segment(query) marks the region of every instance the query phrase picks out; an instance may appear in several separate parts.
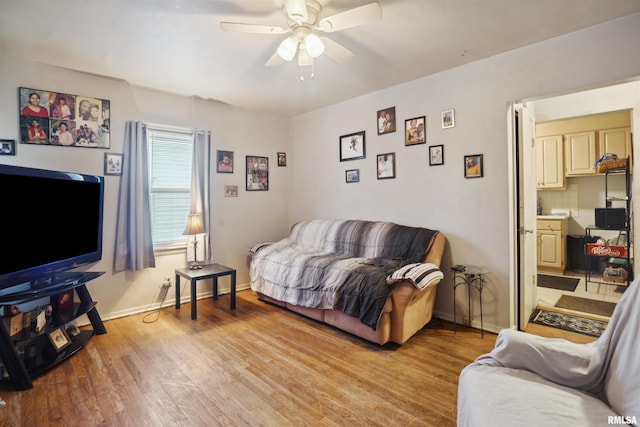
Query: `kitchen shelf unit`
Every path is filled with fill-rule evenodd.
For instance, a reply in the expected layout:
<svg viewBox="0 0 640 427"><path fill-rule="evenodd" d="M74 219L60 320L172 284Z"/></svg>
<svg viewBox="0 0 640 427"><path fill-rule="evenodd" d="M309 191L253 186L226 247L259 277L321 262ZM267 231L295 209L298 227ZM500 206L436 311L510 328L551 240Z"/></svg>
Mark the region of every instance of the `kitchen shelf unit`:
<svg viewBox="0 0 640 427"><path fill-rule="evenodd" d="M594 231L618 231L618 238L623 240L621 244L610 244L600 245L592 243L585 243L585 255L588 266L588 257L609 257L608 263L614 273L620 273L623 268L627 277L608 275L614 279L607 280L604 274L595 274L589 269L585 269L585 290L588 290L588 283L612 285L617 286L624 285L628 286L633 278L632 229L631 200L632 195L630 169L630 158L627 158L624 166L614 168L604 171L605 195L605 208L624 207L624 219L623 224L616 224L609 226L607 215L607 211L605 211L604 225L594 226L589 226L584 230L588 241ZM625 197L610 196L609 178L613 176L623 174L625 179Z"/></svg>

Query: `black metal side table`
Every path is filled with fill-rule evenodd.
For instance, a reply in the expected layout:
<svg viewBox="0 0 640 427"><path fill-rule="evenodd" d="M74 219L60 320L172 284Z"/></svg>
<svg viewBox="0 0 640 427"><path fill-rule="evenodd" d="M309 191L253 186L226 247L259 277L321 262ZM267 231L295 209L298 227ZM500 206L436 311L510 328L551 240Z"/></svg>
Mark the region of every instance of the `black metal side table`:
<svg viewBox="0 0 640 427"><path fill-rule="evenodd" d="M232 310L236 308L236 269L215 263L203 265L201 269L194 269L184 268L175 270L176 285L175 294L176 299L175 308L180 309L180 276L190 281L191 287L191 320L197 320L196 281L213 278L213 299L218 300L218 278L222 276L230 275L230 307Z"/></svg>
<svg viewBox="0 0 640 427"><path fill-rule="evenodd" d="M467 297L469 321L469 326L471 326L471 289L472 287L477 289L479 294L480 316L481 326L481 336L484 336L482 302L482 294L484 287L485 277L489 272L488 270L480 266L468 265L456 265L451 267L451 271L453 272L453 303L454 325L454 334L456 331L456 303L455 292L457 287L461 285L467 285Z"/></svg>

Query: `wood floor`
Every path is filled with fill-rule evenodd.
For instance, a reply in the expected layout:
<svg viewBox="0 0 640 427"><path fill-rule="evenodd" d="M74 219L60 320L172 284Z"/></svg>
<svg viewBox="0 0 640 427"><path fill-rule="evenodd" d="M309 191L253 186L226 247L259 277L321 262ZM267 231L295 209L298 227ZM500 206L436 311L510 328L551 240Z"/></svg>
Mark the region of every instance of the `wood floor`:
<svg viewBox="0 0 640 427"><path fill-rule="evenodd" d="M179 310L172 308L161 309L155 323L145 323L140 315L105 322L108 334L94 337L84 349L63 364L35 379L33 389L21 392L2 390L0 396L7 403L0 408L0 426L276 426L342 426L346 425L387 426L455 426L458 376L462 368L478 356L492 350L497 335L461 327L453 334L452 324L435 319L403 346L371 344L336 329L259 301L251 291L238 292L237 310L229 310L229 295L222 295L218 301L207 299L198 301L198 319L192 322L188 303Z"/></svg>

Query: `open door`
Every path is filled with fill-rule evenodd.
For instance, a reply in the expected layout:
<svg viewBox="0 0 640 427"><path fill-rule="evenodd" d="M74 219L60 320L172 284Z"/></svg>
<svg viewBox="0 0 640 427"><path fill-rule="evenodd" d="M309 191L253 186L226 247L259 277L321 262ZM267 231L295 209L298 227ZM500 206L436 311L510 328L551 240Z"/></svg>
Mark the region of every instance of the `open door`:
<svg viewBox="0 0 640 427"><path fill-rule="evenodd" d="M519 234L518 265L519 274L518 303L519 307L518 326L520 330L524 330L528 323L530 315L536 307L537 301L537 246L536 242L537 236L536 223L537 205L535 133L535 119L532 107L525 104L517 104L515 108L515 126L517 143L518 163L518 230Z"/></svg>

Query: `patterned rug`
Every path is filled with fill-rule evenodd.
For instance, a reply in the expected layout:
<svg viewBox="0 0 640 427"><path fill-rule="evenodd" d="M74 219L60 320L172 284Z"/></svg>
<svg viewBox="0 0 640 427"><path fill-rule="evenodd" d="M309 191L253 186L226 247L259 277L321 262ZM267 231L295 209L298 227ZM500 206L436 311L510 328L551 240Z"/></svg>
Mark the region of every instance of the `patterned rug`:
<svg viewBox="0 0 640 427"><path fill-rule="evenodd" d="M606 328L608 323L602 321L585 318L562 313L553 312L540 309L535 309L530 318L530 322L541 325L561 329L566 331L579 333L595 337L599 337Z"/></svg>

